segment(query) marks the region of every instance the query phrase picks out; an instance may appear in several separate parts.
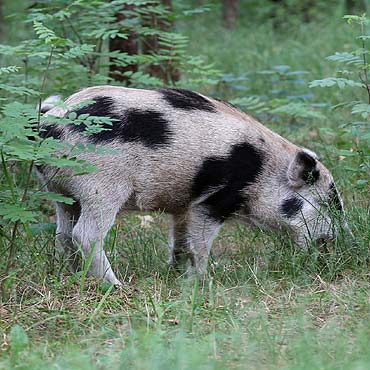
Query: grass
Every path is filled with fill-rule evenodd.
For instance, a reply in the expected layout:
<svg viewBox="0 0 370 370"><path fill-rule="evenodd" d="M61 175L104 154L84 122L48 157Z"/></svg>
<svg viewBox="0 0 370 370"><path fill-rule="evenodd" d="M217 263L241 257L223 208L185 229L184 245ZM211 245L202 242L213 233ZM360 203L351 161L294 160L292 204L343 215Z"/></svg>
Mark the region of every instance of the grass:
<svg viewBox="0 0 370 370"><path fill-rule="evenodd" d="M19 236L15 267L6 279L8 295L0 304L0 369L193 369L319 369L368 370L370 361L370 292L369 288L370 236L370 213L368 189L353 190L353 180L348 167L356 167L356 157L339 162L334 148L352 145L346 138L319 130L324 126L335 129L338 123L348 119L345 113L325 111L325 121L304 121L291 125L267 119L267 124L296 142L325 154L324 161L333 172L346 201L349 223L357 240L355 245L342 238L329 252L312 249L309 253L295 249L290 243L275 235L270 235L233 223L226 225L215 242L207 280L201 284L178 275L167 266L166 245L168 222L166 215L154 214L155 222L145 229L135 213L120 219L108 235L106 246L113 266L124 285L122 289L112 289L93 279L85 279L71 274L55 251L51 218L43 220L45 224L29 227ZM323 58L341 48L350 48L354 32L333 18L326 22L304 25L292 32L275 33L269 24L243 25L232 33L221 32L216 24L213 32L207 32L215 17L211 14L180 27L190 36L192 54L203 54L225 72L236 74L270 68L275 65L289 64L292 70L303 69L309 71L305 82L333 74L333 68ZM251 74L247 83L248 93L271 96L271 88L267 79ZM341 92L322 89L313 92L315 101L337 102L344 98ZM297 93L307 91L307 83L294 88ZM46 206L45 215L51 215L52 211ZM227 91L228 97L233 97L235 91ZM0 245L1 255L6 255L4 248ZM315 36L319 27L320 37Z"/></svg>
<svg viewBox="0 0 370 370"><path fill-rule="evenodd" d="M82 293L79 280L73 279L67 271L44 273L53 263L50 251L46 250L33 268L23 266L24 256L19 256L17 278L13 283L10 298L1 305L1 324L5 334L1 347L3 352L0 368L35 369L53 368L74 369L165 369L219 369L227 368L246 369L268 369L272 368L293 369L367 369L370 358L368 347L370 328L368 321L370 299L368 270L366 263L369 254L363 243L358 260L353 253L326 254L324 263L319 263L318 258L288 246L284 249L276 239L235 224L227 225L216 241L207 279L203 285L175 274L166 264L165 233L167 219L162 215L155 215L156 221L150 228L142 229L138 216L132 215L113 229L108 238L108 249L112 248L114 265L125 285L119 290L109 289L93 279L86 279ZM45 244L51 249L50 235L43 233L34 248L38 249ZM361 231L369 228L368 221Z"/></svg>

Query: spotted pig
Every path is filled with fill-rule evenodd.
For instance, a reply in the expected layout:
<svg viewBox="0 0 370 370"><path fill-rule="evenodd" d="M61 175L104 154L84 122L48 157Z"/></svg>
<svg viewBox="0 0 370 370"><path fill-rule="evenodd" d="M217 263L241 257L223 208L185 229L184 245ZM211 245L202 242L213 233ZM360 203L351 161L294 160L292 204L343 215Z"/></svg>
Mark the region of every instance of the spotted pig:
<svg viewBox="0 0 370 370"><path fill-rule="evenodd" d="M44 166L38 170L49 190L71 197L75 200L73 206L56 202L57 230L55 235L74 265L77 248L81 249L85 257L93 254L89 274L117 285L121 284L113 271L103 249L104 239L120 211L131 210L149 211L160 210L171 215L172 223L169 241L170 261L175 266L187 259L190 269L200 274L205 274L212 243L222 225L231 218L266 229L274 230L289 229L297 244L305 248L310 240L320 240L334 237L332 223L324 203L342 212L343 206L330 173L312 152L295 145L267 128L254 119L227 103L215 100L191 91L174 88L164 88L155 91L108 86L98 86L85 89L69 97L65 103L68 108L54 107L45 114L41 135L66 141L73 145L79 143L90 143L110 151L80 154L79 158L92 163L98 171L80 176L74 176L72 169L61 168L55 177L55 168ZM105 124L106 130L86 136L86 124L48 124L48 116L64 117L73 110L78 116L110 117L112 125ZM86 100L93 100L90 105L73 109Z"/></svg>

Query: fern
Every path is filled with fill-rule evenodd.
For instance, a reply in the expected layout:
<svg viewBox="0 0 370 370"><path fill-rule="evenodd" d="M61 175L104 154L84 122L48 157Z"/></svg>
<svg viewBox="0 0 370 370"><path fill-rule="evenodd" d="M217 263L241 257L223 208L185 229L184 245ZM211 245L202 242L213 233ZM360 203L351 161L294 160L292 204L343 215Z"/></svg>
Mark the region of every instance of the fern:
<svg viewBox="0 0 370 370"><path fill-rule="evenodd" d="M33 27L38 38L45 41L46 44L52 44L58 42L58 43L63 42L65 42L65 40L56 36L55 32L51 30L45 26L40 22L35 20L33 23Z"/></svg>

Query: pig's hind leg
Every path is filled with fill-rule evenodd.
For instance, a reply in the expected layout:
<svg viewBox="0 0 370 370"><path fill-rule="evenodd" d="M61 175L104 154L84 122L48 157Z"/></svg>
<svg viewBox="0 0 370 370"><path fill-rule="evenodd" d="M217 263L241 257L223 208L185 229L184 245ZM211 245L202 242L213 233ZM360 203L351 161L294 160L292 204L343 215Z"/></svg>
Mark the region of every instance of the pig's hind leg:
<svg viewBox="0 0 370 370"><path fill-rule="evenodd" d="M76 224L80 215L80 207L78 201L71 205L58 202L55 203L56 211L56 221L57 225L56 232L56 244L58 248L66 257L70 265L73 272L77 271L79 263L78 251L72 240L72 233L74 225Z"/></svg>

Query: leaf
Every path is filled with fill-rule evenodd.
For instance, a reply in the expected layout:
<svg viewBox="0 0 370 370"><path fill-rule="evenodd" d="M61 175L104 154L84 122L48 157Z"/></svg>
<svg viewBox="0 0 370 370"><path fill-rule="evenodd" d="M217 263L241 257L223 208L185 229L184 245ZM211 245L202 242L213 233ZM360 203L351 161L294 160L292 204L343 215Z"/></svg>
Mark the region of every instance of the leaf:
<svg viewBox="0 0 370 370"><path fill-rule="evenodd" d="M25 96L29 96L34 95L38 96L39 94L37 91L32 89L20 86L15 86L7 84L0 84L0 90L4 90L9 93L17 95Z"/></svg>
<svg viewBox="0 0 370 370"><path fill-rule="evenodd" d="M309 74L311 72L304 70L297 70L290 72L286 73L286 76L292 76L305 74Z"/></svg>
<svg viewBox="0 0 370 370"><path fill-rule="evenodd" d="M191 16L195 14L199 14L210 11L212 9L207 5L203 5L192 9L187 9L182 11L185 17L186 16Z"/></svg>
<svg viewBox="0 0 370 370"><path fill-rule="evenodd" d="M360 179L356 181L356 185L360 187L364 187L365 185L369 183L369 181L365 179Z"/></svg>
<svg viewBox="0 0 370 370"><path fill-rule="evenodd" d="M347 86L356 87L363 87L365 86L361 83L353 80L342 78L329 77L324 79L311 81L309 84L310 89L311 88L316 87L328 87L337 86L342 89L343 88L347 85Z"/></svg>
<svg viewBox="0 0 370 370"><path fill-rule="evenodd" d="M70 112L68 115L68 119L71 120L75 120L77 117L77 113L75 112Z"/></svg>
<svg viewBox="0 0 370 370"><path fill-rule="evenodd" d="M69 50L62 54L63 58L68 59L80 58L84 56L93 52L95 47L95 45L81 44L83 45L78 45L70 48Z"/></svg>
<svg viewBox="0 0 370 370"><path fill-rule="evenodd" d="M32 210L26 209L24 205L16 204L10 204L0 203L0 216L1 216L6 220L13 222L20 221L21 223L32 222L36 222L35 214Z"/></svg>
<svg viewBox="0 0 370 370"><path fill-rule="evenodd" d="M370 23L370 18L369 20L366 16L366 14L365 14L361 16L353 15L347 15L343 16L343 19L346 19L348 23L349 24L351 24L353 22L358 23L356 24L361 24L365 25Z"/></svg>
<svg viewBox="0 0 370 370"><path fill-rule="evenodd" d="M140 71L136 72L126 71L128 72L123 73L124 76L129 77L131 81L140 86L140 85L147 86L159 87L163 85L163 83L160 79L153 77L152 77L148 74L144 73Z"/></svg>
<svg viewBox="0 0 370 370"><path fill-rule="evenodd" d="M356 38L363 41L365 41L370 40L370 35L361 35Z"/></svg>
<svg viewBox="0 0 370 370"><path fill-rule="evenodd" d="M260 113L267 110L267 108L266 103L261 100L260 97L251 96L249 97L237 98L230 100L230 103L237 106L242 107L244 110L249 111L253 111L257 113Z"/></svg>
<svg viewBox="0 0 370 370"><path fill-rule="evenodd" d="M364 103L360 103L355 105L354 105L352 109L351 114L360 114L362 118L366 119L367 118L370 116L370 104Z"/></svg>
<svg viewBox="0 0 370 370"><path fill-rule="evenodd" d="M335 54L330 56L326 58L327 60L337 62L344 63L349 65L353 64L358 65L362 65L363 63L362 59L358 56L348 52L336 52Z"/></svg>
<svg viewBox="0 0 370 370"><path fill-rule="evenodd" d="M16 66L10 66L6 67L1 67L0 70L0 75L4 74L8 74L18 72L20 69L20 67Z"/></svg>
<svg viewBox="0 0 370 370"><path fill-rule="evenodd" d="M290 68L290 66L286 65L275 65L277 66L273 66L273 70L274 69L280 73L285 74L285 72L287 72Z"/></svg>
<svg viewBox="0 0 370 370"><path fill-rule="evenodd" d="M72 198L67 197L57 193L51 192L36 192L32 194L33 197L45 199L53 201L67 204L71 205L72 204L75 202Z"/></svg>
<svg viewBox="0 0 370 370"><path fill-rule="evenodd" d="M280 114L291 116L298 118L324 119L322 118L324 118L322 114L318 112L312 110L310 106L307 104L299 102L298 103L290 102L290 103L282 105L278 107L273 109L270 111L271 113Z"/></svg>
<svg viewBox="0 0 370 370"><path fill-rule="evenodd" d="M46 44L59 44L64 43L67 41L66 40L56 36L56 34L51 30L38 21L34 21L33 23L33 27L35 31L35 32L39 38L40 39L44 40Z"/></svg>

